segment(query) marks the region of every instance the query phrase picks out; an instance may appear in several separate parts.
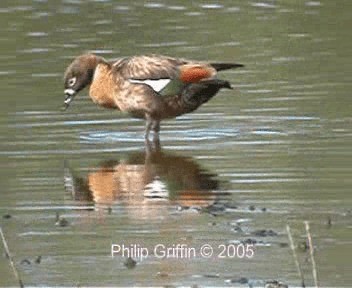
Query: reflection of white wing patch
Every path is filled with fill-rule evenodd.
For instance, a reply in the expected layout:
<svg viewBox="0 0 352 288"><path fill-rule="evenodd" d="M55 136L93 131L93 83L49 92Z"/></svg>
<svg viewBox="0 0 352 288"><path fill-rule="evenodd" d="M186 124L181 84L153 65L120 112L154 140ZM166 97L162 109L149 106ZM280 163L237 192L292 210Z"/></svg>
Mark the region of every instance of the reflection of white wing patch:
<svg viewBox="0 0 352 288"><path fill-rule="evenodd" d="M130 79L128 80L132 83L143 84L150 86L154 91L159 92L166 87L166 85L172 80L170 79L160 79L154 80L150 79L140 80L134 79Z"/></svg>
<svg viewBox="0 0 352 288"><path fill-rule="evenodd" d="M169 195L169 192L166 184L162 182L158 176L156 176L153 180L153 181L147 184L144 188L144 197L151 199L167 199Z"/></svg>

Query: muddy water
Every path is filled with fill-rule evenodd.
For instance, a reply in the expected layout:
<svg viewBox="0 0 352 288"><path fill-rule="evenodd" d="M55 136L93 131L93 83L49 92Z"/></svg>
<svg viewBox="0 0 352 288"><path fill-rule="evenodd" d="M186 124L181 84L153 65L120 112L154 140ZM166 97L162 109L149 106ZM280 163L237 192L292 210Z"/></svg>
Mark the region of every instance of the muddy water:
<svg viewBox="0 0 352 288"><path fill-rule="evenodd" d="M305 243L304 220L310 221L319 281L322 286L349 286L352 281L350 270L351 226L351 163L352 125L350 97L352 64L350 28L351 1L339 1L339 6L331 1L188 1L138 2L108 1L2 1L0 8L1 65L0 70L1 98L1 188L0 222L23 282L29 286L79 285L90 286L164 285L261 286L268 280L278 280L291 285L299 285L301 281L296 271L286 232L288 223L297 244ZM88 99L86 91L78 96L66 113L58 111L63 102L62 72L73 57L85 51L93 51L109 59L123 55L158 53L205 60L237 61L246 65L245 69L221 73L223 78L232 82L236 90L223 92L196 112L162 123L161 147L146 147L143 138L143 123L116 112L98 108ZM134 268L127 264L127 254L116 253L111 257L111 244L144 249L150 253L145 259L131 254L137 262ZM297 252L307 285L314 285L309 253L301 249ZM0 260L0 287L17 284L6 258ZM162 257L162 248L174 247L178 244L195 249L197 254ZM231 249L255 244L252 257L239 253L234 255ZM210 244L214 253L208 258L200 256L200 247ZM55 226L57 213L61 220Z"/></svg>

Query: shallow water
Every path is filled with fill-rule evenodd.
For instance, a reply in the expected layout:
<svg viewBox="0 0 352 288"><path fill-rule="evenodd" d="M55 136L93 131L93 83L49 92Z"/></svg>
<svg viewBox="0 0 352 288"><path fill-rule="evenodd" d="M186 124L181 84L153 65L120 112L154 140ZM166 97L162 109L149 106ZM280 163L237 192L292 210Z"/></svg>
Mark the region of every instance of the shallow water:
<svg viewBox="0 0 352 288"><path fill-rule="evenodd" d="M300 285L286 231L286 224L290 225L296 243L305 242L304 220L310 221L319 281L322 286L349 286L352 281L350 270L351 227L351 167L352 123L350 99L352 62L350 32L352 2L340 0L338 5L331 1L165 1L161 2L99 1L45 1L3 1L0 7L1 68L0 83L2 88L0 126L1 132L1 224L17 267L26 286L99 286L156 285L263 286L266 281L274 279L292 285ZM245 69L222 72L221 77L231 82L236 90L223 91L196 112L162 123L161 148L144 146L144 123L119 113L98 108L89 100L85 91L78 96L66 112L59 111L63 101L62 73L73 57L89 49L109 59L124 55L159 53L204 60L235 61L246 65ZM151 252L146 259L135 258L137 265L129 270L122 254L111 257L111 244L138 245ZM158 257L153 249L159 244L167 248L180 243L196 249L197 257ZM222 247L237 247L254 243L254 257L220 257ZM0 286L17 285L7 260L0 258ZM299 250L298 255L307 285L313 285L312 270L308 252ZM200 257L200 246L210 244L215 252L210 258ZM65 228L55 224L56 212L69 223ZM39 255L41 263L34 263Z"/></svg>

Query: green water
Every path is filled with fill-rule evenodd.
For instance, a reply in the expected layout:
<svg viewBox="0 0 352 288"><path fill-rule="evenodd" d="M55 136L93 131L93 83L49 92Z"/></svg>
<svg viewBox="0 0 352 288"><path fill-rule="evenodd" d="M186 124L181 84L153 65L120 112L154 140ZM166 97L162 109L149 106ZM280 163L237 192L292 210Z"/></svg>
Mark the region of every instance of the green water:
<svg viewBox="0 0 352 288"><path fill-rule="evenodd" d="M158 2L136 1L2 1L0 5L0 70L1 188L0 221L17 268L26 286L145 286L156 285L263 286L266 281L273 279L292 285L300 285L286 231L286 224L290 225L295 242L305 242L304 220L310 221L320 286L350 286L352 279L350 271L351 229L352 122L350 93L351 87L352 55L350 31L352 1L333 1L162 1ZM194 113L161 123L161 152L144 150L144 123L117 112L97 108L83 91L65 113L58 110L64 102L62 74L73 57L87 51L92 51L109 59L134 54L157 53L202 60L238 62L247 65L244 69L222 72L220 77L231 82L236 89L222 92ZM194 258L160 258L152 254L142 261L136 257L137 265L132 269L126 268L124 255L111 256L111 243L128 245L137 244L151 252L156 245L186 244L199 250L202 245L209 244L214 248L214 255L208 259L197 254ZM237 245L247 239L256 240L254 258L218 257L222 245ZM0 257L0 286L17 286L7 258ZM314 285L309 253L297 251L307 286ZM67 228L55 225L56 212L69 221ZM259 235L262 229L276 232L270 236ZM11 214L10 220L2 217L6 214ZM41 263L34 262L40 254Z"/></svg>

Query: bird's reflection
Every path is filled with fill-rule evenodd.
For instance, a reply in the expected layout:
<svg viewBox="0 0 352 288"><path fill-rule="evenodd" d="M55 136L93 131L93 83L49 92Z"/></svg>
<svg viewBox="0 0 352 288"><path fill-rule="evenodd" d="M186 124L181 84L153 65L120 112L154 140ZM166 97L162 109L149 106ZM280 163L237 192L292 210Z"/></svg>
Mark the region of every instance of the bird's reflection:
<svg viewBox="0 0 352 288"><path fill-rule="evenodd" d="M216 178L216 175L205 170L192 158L178 155L168 152L162 151L159 146L153 148L148 145L145 151L132 152L120 158L102 162L95 167L89 168L86 177L78 177L66 162L65 169L65 188L71 193L74 200L84 203L93 202L96 207L119 205L135 211L136 214L145 215L144 211L150 210L157 207L190 208L205 208L213 204L219 195L219 182Z"/></svg>

